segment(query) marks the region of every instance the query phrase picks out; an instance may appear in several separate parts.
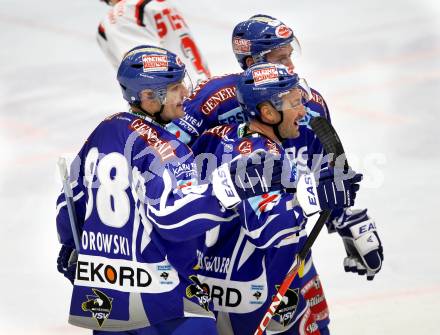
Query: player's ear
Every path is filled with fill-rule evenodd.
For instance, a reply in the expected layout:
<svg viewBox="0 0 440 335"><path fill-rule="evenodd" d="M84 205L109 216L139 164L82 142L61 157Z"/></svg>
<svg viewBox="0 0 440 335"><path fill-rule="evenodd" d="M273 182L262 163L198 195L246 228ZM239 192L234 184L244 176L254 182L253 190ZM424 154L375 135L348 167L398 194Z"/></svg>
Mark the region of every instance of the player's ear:
<svg viewBox="0 0 440 335"><path fill-rule="evenodd" d="M281 117L278 111L276 111L274 107L269 103L268 102L264 102L259 105L259 107L262 121L263 121L270 124L277 124L280 120L281 122Z"/></svg>
<svg viewBox="0 0 440 335"><path fill-rule="evenodd" d="M250 56L246 58L245 61L247 68L248 68L254 64L255 62L253 58L253 57Z"/></svg>

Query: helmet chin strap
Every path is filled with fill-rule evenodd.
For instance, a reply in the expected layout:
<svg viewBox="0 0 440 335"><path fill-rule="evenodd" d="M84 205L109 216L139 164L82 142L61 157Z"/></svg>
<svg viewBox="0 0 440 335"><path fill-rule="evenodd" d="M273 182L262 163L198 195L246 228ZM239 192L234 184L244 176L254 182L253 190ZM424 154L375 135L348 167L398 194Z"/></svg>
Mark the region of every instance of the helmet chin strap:
<svg viewBox="0 0 440 335"><path fill-rule="evenodd" d="M151 118L156 122L162 125L165 125L171 122L172 121L167 121L162 118L162 115L161 115L164 110L166 100L165 99L161 105L159 112L151 113L146 110L142 108L140 103L133 104L133 106L140 110L141 112ZM137 113L134 111L135 114L140 114L138 113Z"/></svg>
<svg viewBox="0 0 440 335"><path fill-rule="evenodd" d="M282 137L279 131L279 126L281 122L282 124L283 119L283 115L281 112L282 117L281 121L275 125L273 127L274 132L277 137L281 143L285 141L287 139Z"/></svg>
<svg viewBox="0 0 440 335"><path fill-rule="evenodd" d="M259 121L264 124L269 126L272 127L273 130L275 135L281 143L287 139L285 138L283 138L280 133L279 130L279 126L283 121L284 115L282 110L279 110L274 107L272 103L271 103L274 108L275 109L280 113L281 117L280 121L278 123L274 124L270 124L262 120L261 116L258 116Z"/></svg>
<svg viewBox="0 0 440 335"><path fill-rule="evenodd" d="M165 125L171 122L172 121L165 121L162 117L162 115L161 115L164 109L164 105L161 105L161 107L159 111L153 114L153 116L156 122L160 123L161 125Z"/></svg>
<svg viewBox="0 0 440 335"><path fill-rule="evenodd" d="M273 50L266 50L264 51L263 51L258 54L253 55L251 56L254 61L254 63L267 62L266 55L272 51Z"/></svg>

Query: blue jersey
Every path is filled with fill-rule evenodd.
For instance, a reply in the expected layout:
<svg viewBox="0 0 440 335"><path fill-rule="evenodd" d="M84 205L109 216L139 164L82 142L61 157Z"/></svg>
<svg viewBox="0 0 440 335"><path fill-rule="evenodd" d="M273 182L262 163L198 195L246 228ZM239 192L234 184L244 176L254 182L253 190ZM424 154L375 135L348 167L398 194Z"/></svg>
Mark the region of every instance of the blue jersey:
<svg viewBox="0 0 440 335"><path fill-rule="evenodd" d="M262 317L272 297L276 292L277 286L281 283L292 264L294 256L300 249L306 238L305 223L303 213L294 195L289 193L270 192L241 202L236 208L239 215L233 222L218 226L207 233L204 239L204 248L198 251L199 278L209 286L216 311L251 316L253 323L242 326L256 329L258 318ZM223 125L207 130L193 145L194 154L214 154L219 165L227 156L232 159L240 155L246 155L260 149L281 155L282 160L285 155L284 149L273 141L257 133L250 132L245 124L239 125ZM305 301L301 307L305 308Z"/></svg>
<svg viewBox="0 0 440 335"><path fill-rule="evenodd" d="M197 138L206 130L221 124L236 124L248 121L239 104L236 98L236 87L240 74L231 74L223 76L214 77L209 80L202 82L195 90L191 97L184 102L185 116L180 119L175 120L167 126L168 130L173 133L183 142L192 145ZM313 163L313 155L321 155L323 149L321 144L310 127L310 120L316 116L322 116L330 119L330 117L327 105L320 93L312 89L312 99L305 105L307 114L300 122L300 138L286 140L283 144L286 152L300 167L304 166L313 167L320 162Z"/></svg>
<svg viewBox="0 0 440 335"><path fill-rule="evenodd" d="M229 223L235 219L236 213L224 209L212 194L211 185L194 185L197 174L191 150L158 124L129 113L120 113L106 119L93 132L83 146L72 165L70 175L74 204L81 233L79 254L72 296L69 323L92 329L119 331L144 327L164 321L186 316L213 317L209 309L207 297L192 268L197 264L196 250L200 249L197 238L220 223ZM64 194L62 193L57 200L57 228L60 242L65 245L74 246Z"/></svg>
<svg viewBox="0 0 440 335"><path fill-rule="evenodd" d="M184 107L185 115L180 119L176 119L167 126L170 131L175 134L182 141L190 145L206 130L221 124L234 124L241 123L247 120L236 98L236 87L240 74L230 74L218 77L214 77L199 84L192 95L188 99L184 101Z"/></svg>
<svg viewBox="0 0 440 335"><path fill-rule="evenodd" d="M266 310L277 285L281 283L291 264L295 254L305 240L306 232L302 228L305 224L302 217L302 211L298 206L289 217L295 216L298 231L290 237L277 240L275 244L268 242L267 235L261 235L256 239L250 239L256 234L247 234L241 223L218 227L207 233L205 249L198 252L200 266L204 275L203 280L207 280L210 285L214 307L218 314L218 324L227 324L238 334L253 333ZM189 99L184 102L185 116L169 124L167 128L184 142L192 145L203 132L211 128L223 130L227 128L215 126L226 124L235 124L247 121L235 95L236 84L241 74L232 74L213 78L200 84ZM294 326L303 333L312 335L316 320L320 329L328 324L328 309L318 276L309 254L307 258L305 276L301 278L297 277L288 292L292 297L271 322L269 328L274 331L284 331ZM301 170L319 169L322 163L323 147L310 126L310 122L313 117L322 116L330 120L328 107L320 93L312 89L312 100L306 103L306 115L300 122L300 137L283 142L283 153ZM262 208L267 209L266 204L270 207L278 201L276 193L248 201L246 208L255 210L260 203ZM210 152L215 149L215 144L207 146L209 135L203 135L193 148L195 154ZM235 153L248 151L249 141L235 139L240 147ZM282 211L285 207L281 201L274 210ZM267 225L260 233L269 232L268 228L277 226ZM291 229L295 224L287 219L283 223L289 223ZM262 222L259 216L256 223L250 223L251 226ZM230 332L228 327L224 333ZM259 148L253 144L254 149Z"/></svg>

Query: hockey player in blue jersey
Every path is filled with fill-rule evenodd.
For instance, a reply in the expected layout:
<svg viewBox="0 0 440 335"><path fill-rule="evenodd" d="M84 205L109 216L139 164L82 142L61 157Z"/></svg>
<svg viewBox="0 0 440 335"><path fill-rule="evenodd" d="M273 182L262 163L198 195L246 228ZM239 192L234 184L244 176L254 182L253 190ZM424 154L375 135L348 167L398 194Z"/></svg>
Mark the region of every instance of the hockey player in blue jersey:
<svg viewBox="0 0 440 335"><path fill-rule="evenodd" d="M296 185L298 191L295 195L272 192L246 200L236 207L239 217L231 224L218 226L206 234L204 249L199 251L200 278L209 286L216 310L219 333L224 335L235 334L246 335L254 333L279 285L291 266L295 255L300 249L306 238L304 213L309 216L323 209L345 208L353 204L360 176L351 170L344 176L341 171L325 168L317 175L302 175ZM264 150L279 153L284 160L286 155L282 143L285 139L299 137L299 121L305 116L305 109L302 103L307 86L301 85L297 75L291 73L284 65L261 63L251 67L240 76L237 86L237 97L249 122L236 125L221 125L205 131L193 145L194 154L207 153L220 157L230 154L231 158L249 155L256 150ZM301 282L297 280L287 294L268 329L273 332L282 332L289 330L288 334L301 334L300 330L316 327L310 315L303 318L309 310ZM306 195L301 192L303 183L311 178L316 180L317 188L310 186ZM302 279L312 280L310 274Z"/></svg>
<svg viewBox="0 0 440 335"><path fill-rule="evenodd" d="M185 116L169 125L170 131L174 133L183 141L190 144L194 142L205 130L220 124L233 124L246 121L246 117L236 98L236 84L240 74L230 74L210 79L199 85L189 99L184 104ZM256 15L236 25L232 35L232 47L238 62L243 70L256 62L267 61L285 65L293 72L295 68L291 56L300 53L300 46L291 28L274 18L266 15ZM344 259L344 271L367 275L367 279L373 279L375 274L381 269L383 257L382 245L377 233L374 221L367 214L367 210L355 210L348 209L335 211L331 222L327 223L330 231L337 231L343 239L348 256ZM305 104L306 110L306 116L300 121L300 137L293 139L287 139L283 144L286 154L297 162L299 170L306 171L319 169L321 163L320 159L313 161L313 157L322 157L323 149L321 144L309 126L310 120L316 116L322 116L330 119L329 111L326 102L319 92L311 88L312 99ZM325 332L329 322L327 305L319 278L312 262L308 264L309 273L313 274L313 284L307 282L302 283L308 287L304 291L311 305L311 312L315 317L321 330ZM366 244L367 240L374 241Z"/></svg>
<svg viewBox="0 0 440 335"><path fill-rule="evenodd" d="M210 309L209 290L195 275L193 268L197 261L198 237L219 224L232 222L237 215L232 208L244 198L267 192L269 183L264 181L247 191L234 185L234 173L243 173L233 162L222 169L222 175L229 179L214 178L212 184L196 185L197 172L191 150L165 129L164 124L183 114L182 101L188 94L185 66L176 55L161 48L149 46L138 46L126 54L119 68L117 77L125 100L130 103L130 112L123 112L106 118L90 135L72 164L70 172L70 182L80 236L80 245L76 252L65 195L61 193L57 202L57 232L62 246L58 260L58 269L74 283L71 303L69 323L94 330L94 334L111 332L115 334L174 334L216 334L215 319ZM261 174L260 165L242 165L250 177Z"/></svg>

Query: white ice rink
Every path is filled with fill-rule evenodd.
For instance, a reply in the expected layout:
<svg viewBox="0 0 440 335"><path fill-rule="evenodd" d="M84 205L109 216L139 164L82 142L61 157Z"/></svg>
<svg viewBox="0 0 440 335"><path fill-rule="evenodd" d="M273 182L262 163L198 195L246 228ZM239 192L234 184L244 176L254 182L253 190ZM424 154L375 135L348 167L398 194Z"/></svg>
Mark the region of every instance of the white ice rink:
<svg viewBox="0 0 440 335"><path fill-rule="evenodd" d="M385 250L384 268L373 282L344 272L342 266L344 252L340 237L323 233L317 240L314 253L331 310L331 331L336 335L440 334L440 221L436 212L440 207L440 157L439 153L440 71L440 2L436 0L380 0L289 1L285 0L221 1L181 0L178 4L197 38L214 74L240 71L231 51L230 34L236 23L256 13L272 14L293 27L302 44L303 55L296 63L298 73L307 78L310 85L321 92L329 104L334 124L342 139L352 165L366 174L357 207L367 207L376 220ZM56 160L59 154L78 150L87 136L103 117L126 109L115 78L115 74L94 41L98 22L108 9L99 0L50 0L32 1L0 0L0 314L0 334L88 334L89 331L67 325L70 285L56 270L56 259L59 247L55 230Z"/></svg>

